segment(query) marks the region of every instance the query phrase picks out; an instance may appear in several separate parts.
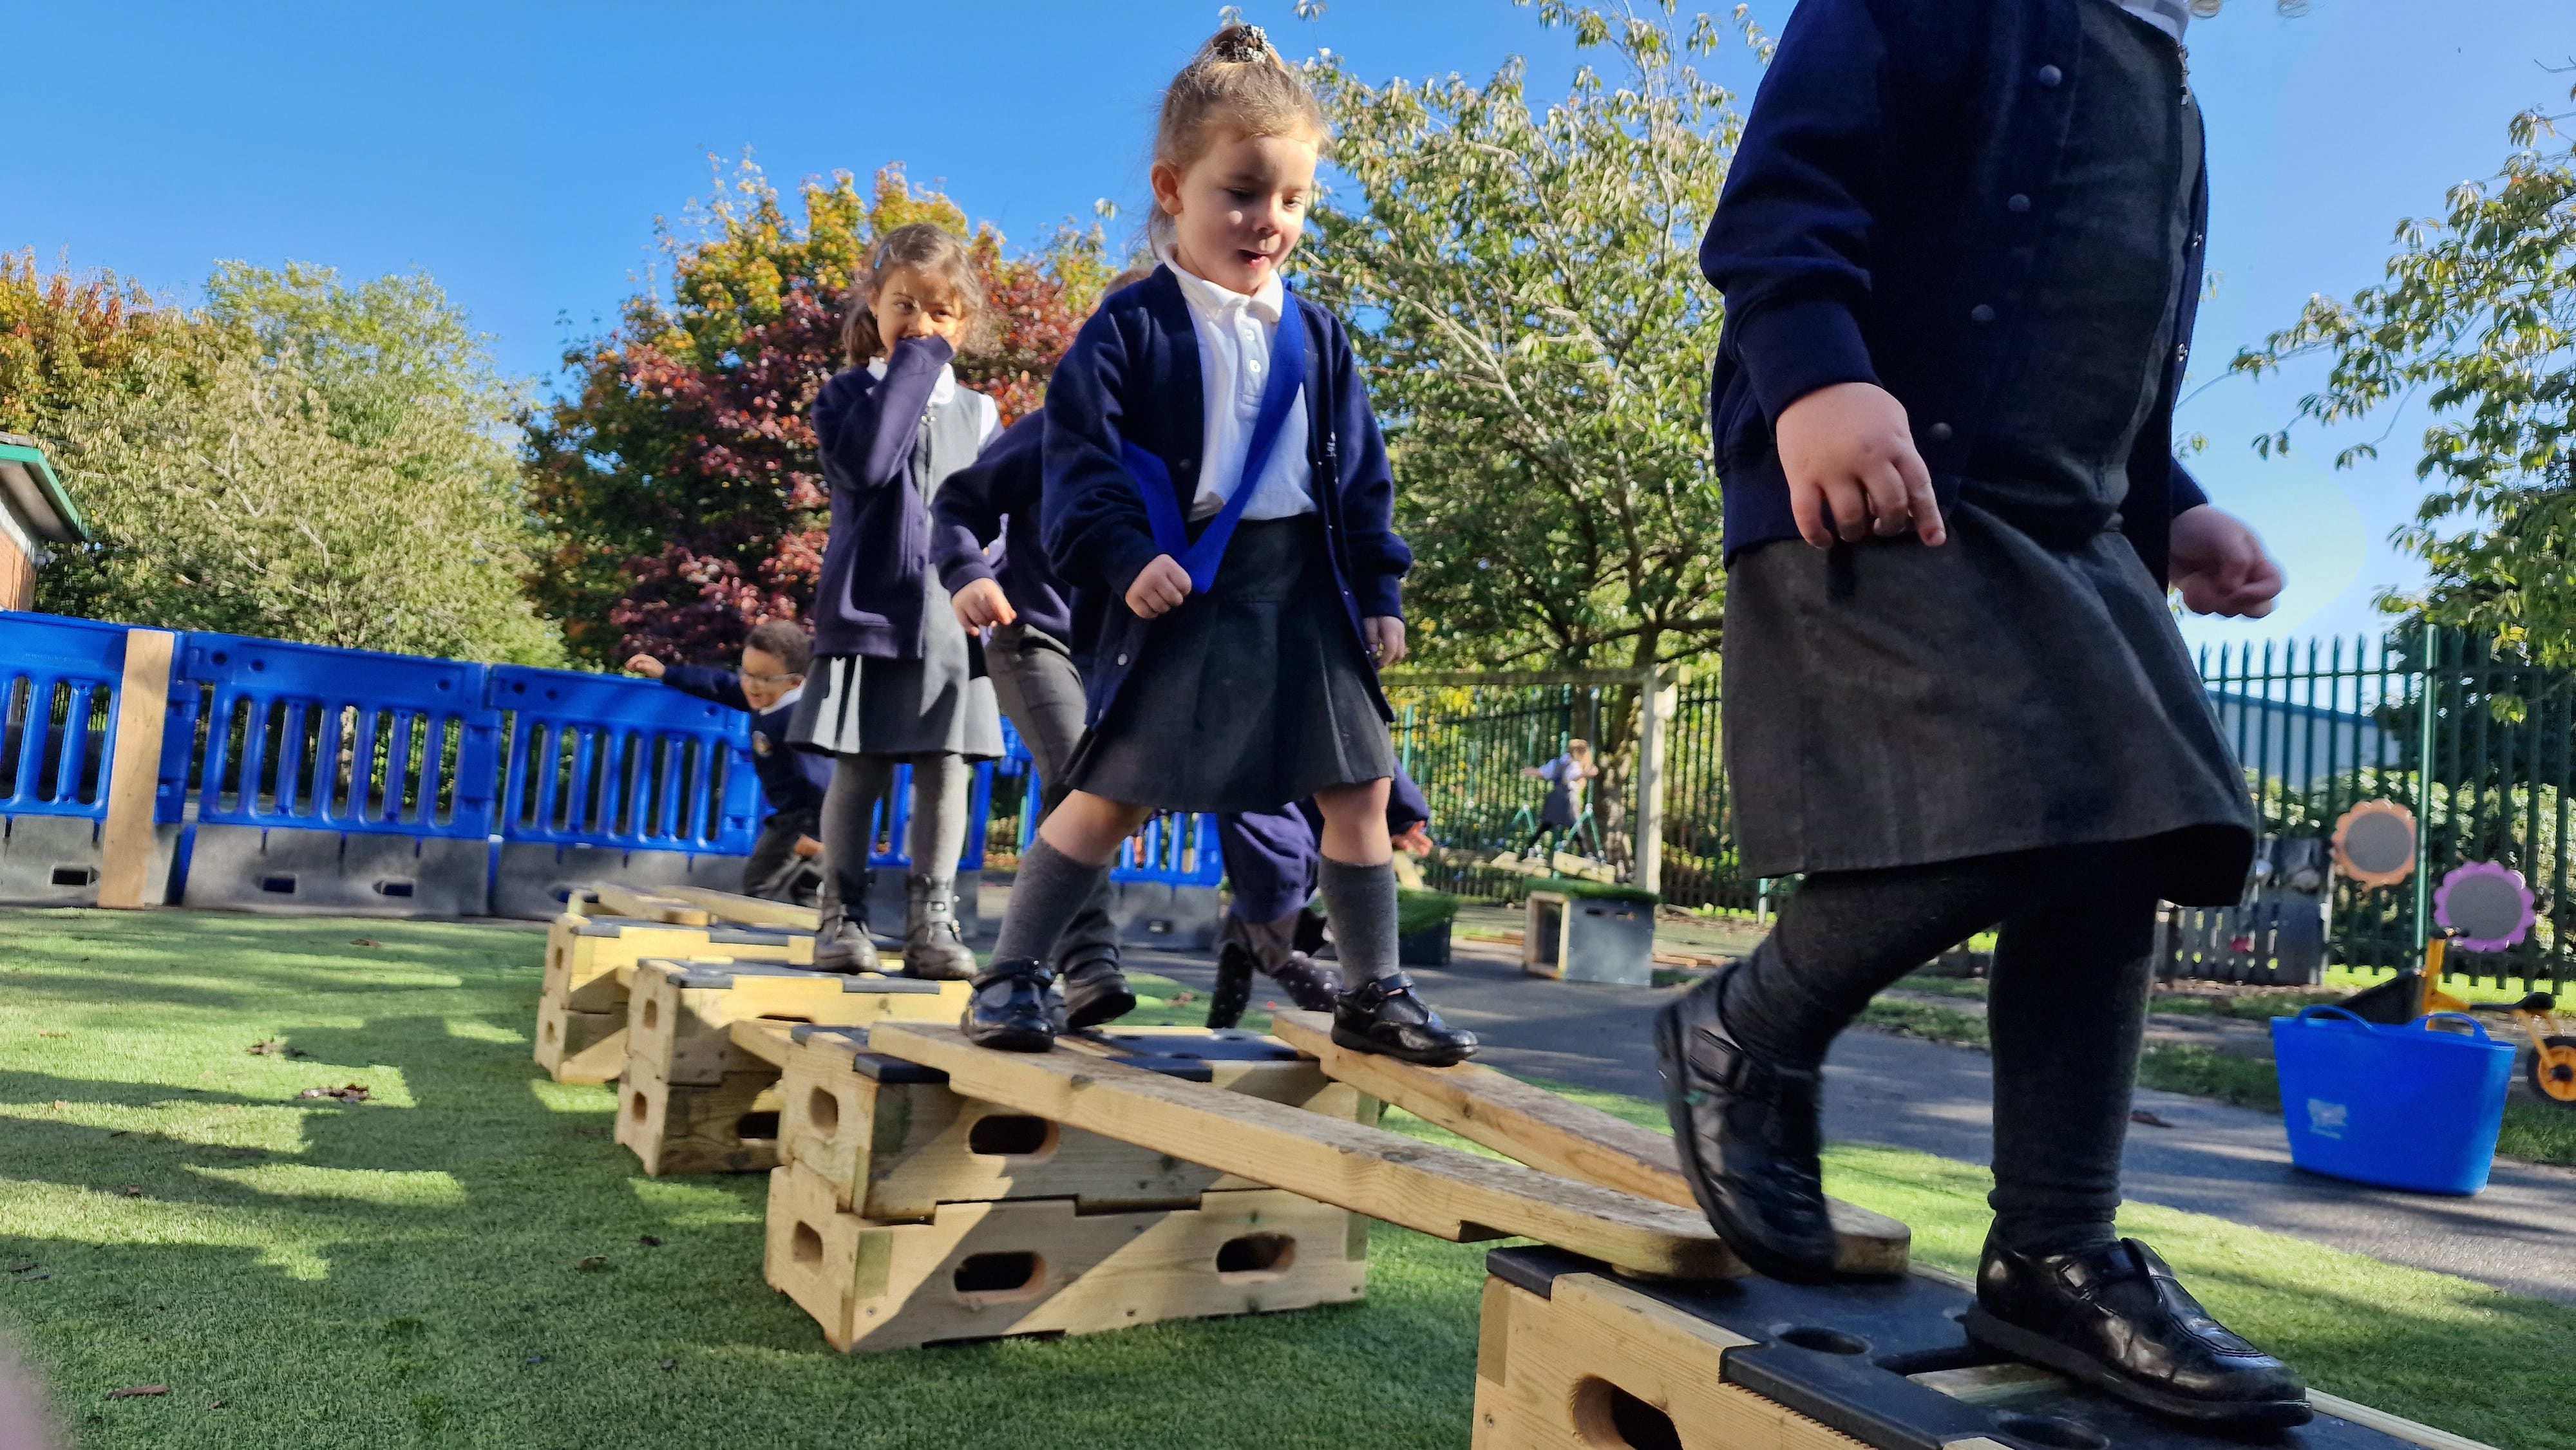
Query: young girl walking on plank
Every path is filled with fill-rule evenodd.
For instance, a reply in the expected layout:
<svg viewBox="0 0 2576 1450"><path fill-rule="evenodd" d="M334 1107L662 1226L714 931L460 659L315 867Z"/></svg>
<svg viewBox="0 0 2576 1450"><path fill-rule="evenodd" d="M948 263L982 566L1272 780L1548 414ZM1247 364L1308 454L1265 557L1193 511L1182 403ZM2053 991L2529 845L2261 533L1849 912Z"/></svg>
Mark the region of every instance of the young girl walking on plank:
<svg viewBox="0 0 2576 1450"><path fill-rule="evenodd" d="M987 305L964 244L936 225L916 224L890 230L872 247L855 283L843 338L849 367L826 384L811 411L831 497L831 531L816 596L814 671L790 728L791 743L836 757L821 821L830 886L816 965L846 971L874 970L878 961L865 922L874 809L900 763L913 768L904 971L916 977L963 979L975 969L955 916L954 877L966 834L972 762L1002 754L998 712L976 640L958 622L930 563L928 504L945 478L972 462L999 424L994 402L958 384L949 364L958 349L978 347L990 326Z"/></svg>
<svg viewBox="0 0 2576 1450"><path fill-rule="evenodd" d="M1392 473L1341 322L1289 294L1277 274L1300 240L1327 127L1313 94L1252 26L1228 25L1173 80L1164 98L1152 166L1158 270L1103 303L1052 378L1045 412L1043 533L1050 557L1075 590L1075 626L1084 646L1089 726L1067 774L1071 789L1024 855L991 965L978 976L963 1030L985 1046L1041 1052L1053 1041L1046 960L1064 926L1096 889L1121 842L1154 810L1261 811L1313 795L1325 817L1319 882L1336 929L1344 984L1332 1030L1345 1046L1434 1064L1462 1060L1475 1045L1421 1002L1396 964L1396 885L1384 813L1395 762L1375 673L1405 653L1399 584L1412 556L1391 528Z"/></svg>

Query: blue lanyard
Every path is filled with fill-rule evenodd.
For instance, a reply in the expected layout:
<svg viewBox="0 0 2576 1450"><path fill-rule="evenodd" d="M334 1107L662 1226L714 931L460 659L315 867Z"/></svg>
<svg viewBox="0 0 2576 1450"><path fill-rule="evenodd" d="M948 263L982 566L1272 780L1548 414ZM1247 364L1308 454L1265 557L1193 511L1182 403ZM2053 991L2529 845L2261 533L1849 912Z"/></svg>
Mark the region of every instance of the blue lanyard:
<svg viewBox="0 0 2576 1450"><path fill-rule="evenodd" d="M1263 394L1240 481L1195 542L1191 542L1169 470L1160 457L1132 442L1123 444L1123 458L1140 493L1157 548L1180 563L1191 580L1193 593L1205 594L1212 586L1221 559L1286 424L1290 409L1306 380L1306 331L1295 295L1283 288L1283 308L1272 349L1272 371Z"/></svg>

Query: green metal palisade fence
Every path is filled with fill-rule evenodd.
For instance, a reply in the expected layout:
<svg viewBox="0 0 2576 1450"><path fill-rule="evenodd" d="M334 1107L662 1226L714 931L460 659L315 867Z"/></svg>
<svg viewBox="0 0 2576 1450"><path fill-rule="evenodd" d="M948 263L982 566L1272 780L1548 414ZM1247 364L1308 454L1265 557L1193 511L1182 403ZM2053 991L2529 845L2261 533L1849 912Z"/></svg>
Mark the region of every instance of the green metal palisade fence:
<svg viewBox="0 0 2576 1450"><path fill-rule="evenodd" d="M2369 890L2338 883L2329 928L2335 962L2389 971L2415 959L2433 917L2433 893L2445 871L2470 860L2498 861L2522 873L2537 898L2539 921L2529 940L2506 954L2452 953L2453 970L2550 987L2576 977L2568 934L2576 925L2565 850L2576 775L2576 673L2540 667L2460 631L2409 625L2385 638L2314 639L2204 648L2197 663L2221 728L2246 770L2266 834L2326 837L2343 811L2362 799L2393 798L2418 814L2424 869L2400 887ZM1463 864L1521 844L1531 827L1544 787L1519 773L1560 753L1567 738L1586 737L1615 750L1594 809L1607 859L1626 870L1632 857L1638 685L1625 671L1433 676L1439 683L1391 682L1400 754L1432 803L1434 836L1447 848L1444 885L1478 895L1510 897L1519 878ZM1738 868L1731 795L1722 757L1719 683L1713 672L1681 686L1665 739L1662 893L1673 904L1752 910L1765 890Z"/></svg>

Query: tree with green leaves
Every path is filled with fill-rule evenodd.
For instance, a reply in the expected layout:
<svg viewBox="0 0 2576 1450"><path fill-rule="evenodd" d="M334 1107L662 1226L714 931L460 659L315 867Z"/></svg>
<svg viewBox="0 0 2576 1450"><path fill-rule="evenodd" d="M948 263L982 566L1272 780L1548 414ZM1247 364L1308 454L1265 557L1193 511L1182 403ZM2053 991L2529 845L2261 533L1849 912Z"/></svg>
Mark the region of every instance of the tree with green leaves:
<svg viewBox="0 0 2576 1450"><path fill-rule="evenodd" d="M1368 86L1328 54L1313 70L1337 131L1335 162L1359 193L1321 208L1303 260L1317 295L1348 312L1395 463L1399 528L1418 548L1407 591L1416 649L1428 662L1527 667L1642 666L1705 655L1719 644L1725 579L1719 562L1720 496L1703 417L1707 369L1716 349L1723 309L1696 269L1696 240L1713 210L1740 127L1727 92L1699 75L1691 59L1714 51L1724 32L1706 15L1684 27L1644 14L1538 0L1540 20L1616 57L1622 77L1615 85L1587 66L1566 96L1534 115L1517 59L1481 87L1458 77Z"/></svg>
<svg viewBox="0 0 2576 1450"><path fill-rule="evenodd" d="M755 623L804 614L819 572L829 514L818 449L806 414L824 383L844 366L839 333L849 287L873 237L898 226L931 221L966 238L998 320L996 350L956 360L960 380L993 395L1006 422L1040 405L1052 369L1110 276L1100 232L1065 228L1035 257L1006 258L999 232L975 227L944 193L912 187L899 165L881 170L865 194L847 172L802 184L800 224L759 169L746 163L685 234L665 233L672 288L631 296L617 329L566 354L573 389L528 424L525 447L532 498L552 541L532 584L542 607L560 619L574 655L606 664L640 651L685 660L730 654Z"/></svg>
<svg viewBox="0 0 2576 1450"><path fill-rule="evenodd" d="M2413 522L2397 531L2396 542L2430 566L2426 590L2383 594L2382 608L2476 629L2549 665L2576 664L2576 317L2576 152L2554 126L2567 118L2534 111L2515 117L2508 130L2515 150L2495 177L2453 189L2445 219L2401 223L2383 281L2346 301L2313 297L2297 324L2238 354L2233 369L2260 376L2297 357L2320 354L2332 359L2326 383L2300 400L2296 416L2322 424L2346 422L2420 395L2433 412L2415 472L2431 486ZM2377 444L2363 441L2337 453L2338 468L2377 455ZM2256 442L2266 455L2290 448L2287 427Z"/></svg>
<svg viewBox="0 0 2576 1450"><path fill-rule="evenodd" d="M245 634L356 648L540 664L561 658L555 631L535 614L522 591L534 540L508 438L519 404L461 315L427 276L386 277L348 287L329 269L292 264L281 272L227 262L208 281L203 309L172 309L113 279L39 275L30 257L0 272L0 314L15 322L0 352L0 426L42 439L98 539L62 554L39 576L39 608L140 624Z"/></svg>

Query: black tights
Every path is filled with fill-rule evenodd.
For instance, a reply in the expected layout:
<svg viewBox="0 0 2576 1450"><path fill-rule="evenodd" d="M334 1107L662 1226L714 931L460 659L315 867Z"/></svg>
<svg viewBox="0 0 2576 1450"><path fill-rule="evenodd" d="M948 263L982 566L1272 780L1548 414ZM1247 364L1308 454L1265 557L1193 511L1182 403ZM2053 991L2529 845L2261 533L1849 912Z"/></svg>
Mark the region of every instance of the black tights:
<svg viewBox="0 0 2576 1450"><path fill-rule="evenodd" d="M1766 945L1731 979L1722 1010L1729 1031L1755 1055L1790 1065L1815 1065L1841 1029L1881 990L1970 935L2000 927L1987 1003L1994 1067L1994 1233L2000 1244L2047 1253L2109 1240L2119 1199L2120 1166L2149 987L2157 895L2149 871L2149 842L2024 852L1912 867L1808 875L1790 899Z"/></svg>

